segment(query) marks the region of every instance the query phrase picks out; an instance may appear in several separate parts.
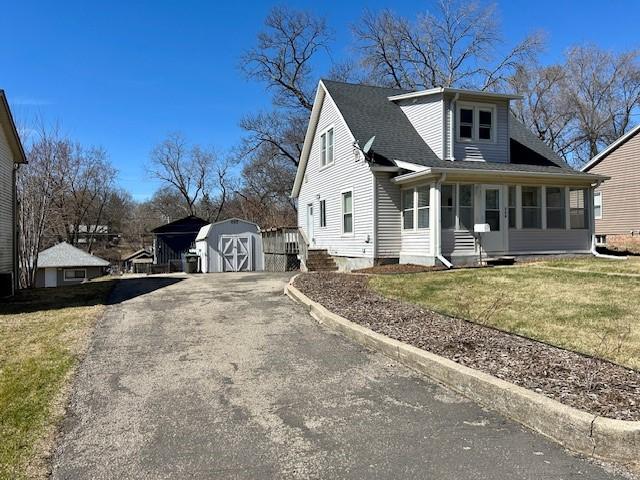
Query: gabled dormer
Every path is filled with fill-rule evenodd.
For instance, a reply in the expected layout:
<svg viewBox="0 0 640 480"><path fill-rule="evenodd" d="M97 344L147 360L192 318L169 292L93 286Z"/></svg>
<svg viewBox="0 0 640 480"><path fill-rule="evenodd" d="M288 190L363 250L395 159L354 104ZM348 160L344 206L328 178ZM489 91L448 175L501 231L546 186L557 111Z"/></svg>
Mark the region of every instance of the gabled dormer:
<svg viewBox="0 0 640 480"><path fill-rule="evenodd" d="M447 88L436 88L428 90L406 93L389 97L389 101L398 105L422 138L442 160L457 161L477 161L510 163L510 100L522 98L516 95Z"/></svg>

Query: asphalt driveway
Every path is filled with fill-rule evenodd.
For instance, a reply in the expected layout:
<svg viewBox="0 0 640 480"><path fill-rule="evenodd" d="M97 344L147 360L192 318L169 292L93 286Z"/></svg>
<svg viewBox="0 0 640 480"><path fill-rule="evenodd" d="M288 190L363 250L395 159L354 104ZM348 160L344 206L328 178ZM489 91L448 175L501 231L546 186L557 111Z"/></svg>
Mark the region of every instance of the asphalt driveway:
<svg viewBox="0 0 640 480"><path fill-rule="evenodd" d="M154 278L142 278L121 283L114 293L114 303L97 327L90 349L75 381L70 408L53 463L53 479L273 478L462 479L622 479L587 461L568 454L557 445L434 384L410 370L324 329L281 293L289 275L269 274L213 274L180 277L151 289Z"/></svg>

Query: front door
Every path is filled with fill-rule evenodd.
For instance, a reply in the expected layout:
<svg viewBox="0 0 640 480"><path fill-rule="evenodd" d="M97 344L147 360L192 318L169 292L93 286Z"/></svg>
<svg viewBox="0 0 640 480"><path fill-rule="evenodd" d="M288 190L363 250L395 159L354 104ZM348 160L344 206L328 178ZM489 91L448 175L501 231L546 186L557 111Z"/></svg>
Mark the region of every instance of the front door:
<svg viewBox="0 0 640 480"><path fill-rule="evenodd" d="M312 245L314 242L314 215L313 204L308 204L307 207L307 228L308 240Z"/></svg>
<svg viewBox="0 0 640 480"><path fill-rule="evenodd" d="M505 210L505 197L504 188L500 186L483 185L482 189L483 223L489 224L490 228L490 232L480 234L481 238L483 250L487 252L503 252L505 248L506 222L503 213Z"/></svg>
<svg viewBox="0 0 640 480"><path fill-rule="evenodd" d="M220 249L222 260L222 272L251 271L251 238L249 237L222 235L220 238Z"/></svg>
<svg viewBox="0 0 640 480"><path fill-rule="evenodd" d="M45 287L56 287L57 285L57 269L55 268L45 268Z"/></svg>

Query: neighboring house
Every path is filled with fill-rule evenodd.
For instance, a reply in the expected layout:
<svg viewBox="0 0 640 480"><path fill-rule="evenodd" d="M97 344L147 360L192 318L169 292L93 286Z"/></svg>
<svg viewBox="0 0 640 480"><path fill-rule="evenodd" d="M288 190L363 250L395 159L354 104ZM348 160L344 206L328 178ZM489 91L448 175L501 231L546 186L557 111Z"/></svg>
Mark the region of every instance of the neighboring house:
<svg viewBox="0 0 640 480"><path fill-rule="evenodd" d="M184 268L184 257L190 250L195 248L195 240L200 230L203 226L208 224L208 222L196 216L191 215L164 225L158 227L152 230L154 238L153 240L154 264L166 266L171 271L182 271Z"/></svg>
<svg viewBox="0 0 640 480"><path fill-rule="evenodd" d="M125 272L134 273L150 273L150 267L153 263L153 255L148 249L141 249L133 253L122 258L123 267Z"/></svg>
<svg viewBox="0 0 640 480"><path fill-rule="evenodd" d="M39 253L35 287L53 287L77 284L104 275L110 265L108 261L88 253L65 242L62 242Z"/></svg>
<svg viewBox="0 0 640 480"><path fill-rule="evenodd" d="M0 89L0 297L12 295L18 284L18 271L17 250L18 246L17 223L16 175L18 166L27 163L26 158L4 91Z"/></svg>
<svg viewBox="0 0 640 480"><path fill-rule="evenodd" d="M88 243L92 238L94 243L107 243L118 238L118 234L110 233L109 225L86 225L82 224L77 226L77 233L75 225L69 225L69 231L77 240L77 244L84 244Z"/></svg>
<svg viewBox="0 0 640 480"><path fill-rule="evenodd" d="M477 261L480 239L483 252L491 256L589 252L592 244L592 186L606 177L575 171L510 114L510 102L520 96L445 88L414 92L322 80L319 84L292 193L298 200L298 225L305 234L311 250L326 250L341 269L364 267L380 262L464 264ZM479 237L474 231L475 224L488 224L491 231ZM366 156L361 150L372 138L373 144Z"/></svg>
<svg viewBox="0 0 640 480"><path fill-rule="evenodd" d="M255 223L236 218L232 218L204 226L200 230L196 239L196 250L200 258L200 269L201 273L250 271L262 271L264 267L262 240L259 227Z"/></svg>
<svg viewBox="0 0 640 480"><path fill-rule="evenodd" d="M594 197L595 232L599 242L612 241L612 236L627 236L640 237L640 124L618 139L597 155L583 167L581 171L609 176L610 180L595 188ZM621 237L614 240L620 241Z"/></svg>

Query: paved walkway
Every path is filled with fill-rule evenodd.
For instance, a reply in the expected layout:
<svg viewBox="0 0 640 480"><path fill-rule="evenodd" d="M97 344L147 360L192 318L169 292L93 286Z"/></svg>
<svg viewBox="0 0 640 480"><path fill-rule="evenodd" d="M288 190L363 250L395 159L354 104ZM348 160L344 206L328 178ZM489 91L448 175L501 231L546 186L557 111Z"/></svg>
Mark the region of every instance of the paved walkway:
<svg viewBox="0 0 640 480"><path fill-rule="evenodd" d="M620 479L585 460L573 457L553 443L475 405L378 354L371 353L316 324L304 311L281 294L288 276L275 274L213 274L185 277L131 279L120 283L108 313L98 326L91 347L75 383L71 407L54 460L54 479L276 478L457 479Z"/></svg>

